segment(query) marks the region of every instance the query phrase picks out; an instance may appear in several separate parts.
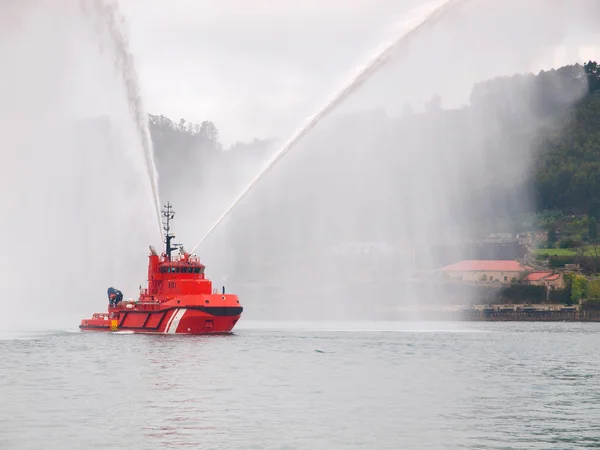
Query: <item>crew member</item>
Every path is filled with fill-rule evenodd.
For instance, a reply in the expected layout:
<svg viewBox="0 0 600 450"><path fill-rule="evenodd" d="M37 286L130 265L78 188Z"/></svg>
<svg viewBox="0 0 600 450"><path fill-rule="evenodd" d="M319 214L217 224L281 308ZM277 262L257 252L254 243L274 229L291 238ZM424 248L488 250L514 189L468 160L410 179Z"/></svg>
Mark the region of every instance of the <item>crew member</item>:
<svg viewBox="0 0 600 450"><path fill-rule="evenodd" d="M112 287L108 287L107 293L109 298L109 304L112 306L117 306L118 303L122 301L123 297L123 295L121 291Z"/></svg>

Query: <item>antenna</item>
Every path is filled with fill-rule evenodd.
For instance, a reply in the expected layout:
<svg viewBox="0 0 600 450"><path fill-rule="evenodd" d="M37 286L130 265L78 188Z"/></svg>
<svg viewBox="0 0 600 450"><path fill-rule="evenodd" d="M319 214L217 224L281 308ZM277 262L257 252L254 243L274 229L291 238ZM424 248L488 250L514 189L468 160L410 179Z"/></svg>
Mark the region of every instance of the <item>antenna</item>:
<svg viewBox="0 0 600 450"><path fill-rule="evenodd" d="M169 261L171 258L171 253L174 248L171 244L171 240L176 236L170 234L170 222L174 217L175 213L172 209L172 205L168 201L167 204L162 207L165 208L161 211L163 218L164 216L163 228L166 233L165 236L165 245L166 243L165 252Z"/></svg>
<svg viewBox="0 0 600 450"><path fill-rule="evenodd" d="M170 222L174 217L175 213L176 212L172 210L172 206L169 201L167 204L163 206L162 215L165 219L163 223L163 229L167 232L165 233L169 234L170 228Z"/></svg>

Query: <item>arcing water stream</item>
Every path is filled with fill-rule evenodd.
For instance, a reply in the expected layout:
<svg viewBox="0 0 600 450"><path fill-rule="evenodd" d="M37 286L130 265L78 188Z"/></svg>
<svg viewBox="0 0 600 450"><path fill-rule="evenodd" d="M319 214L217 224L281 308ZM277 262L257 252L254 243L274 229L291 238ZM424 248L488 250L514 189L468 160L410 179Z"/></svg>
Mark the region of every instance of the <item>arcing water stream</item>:
<svg viewBox="0 0 600 450"><path fill-rule="evenodd" d="M132 62L114 0L81 1L84 14L76 6L57 8L52 0L0 3L0 59L4 66L0 82L0 147L3 158L0 168L0 200L5 212L0 223L7 256L0 264L5 280L4 295L8 300L3 318L9 327L56 326L78 322L111 284L131 293L144 278L146 255L138 250L154 240L158 201L152 149ZM402 129L390 121L384 124L395 131L387 147L373 138L373 128L357 130L367 138L358 143L352 126L330 134L319 150L329 151L329 162L319 153L316 166L339 172L343 189L331 189L327 199L317 181L311 188L318 202L306 203L300 215L263 214L244 230L250 238L236 241L237 262L250 261L257 252L251 245L263 246L273 223L292 234L279 239L280 247L298 247L316 236L337 234L340 222L368 221L372 224L397 228L428 257L432 238L446 237L453 226L459 229L461 215L473 209L469 197L458 189L466 185L474 191L498 159L487 160L480 152L481 142L491 139L506 148L524 149L518 156L522 170L527 170L528 143L496 140L497 107L485 104L455 123L442 114L416 128L411 122ZM519 28L505 23L490 32L497 20L496 11L483 8L468 19L468 27L445 20L452 32L461 27L459 40L438 27L415 40L411 39L467 0L450 0L429 14L421 23L379 52L361 71L280 148L200 241L210 234L285 155L292 161L290 150L327 115L388 61L396 50L412 40L415 45L432 38L417 52L436 62L438 69L431 71L423 59L403 67L401 89L426 90L432 86L414 83L426 74L447 82L452 90L457 79L471 84L507 69L499 59L519 46L519 57L530 62L543 50L563 44L564 23L579 23L565 12L546 7L546 1L521 3L506 15L514 26L514 18L521 19ZM284 275L295 274L300 263L291 268L280 261L271 277L285 283ZM377 161L382 167L370 177L378 182L352 190L366 178L364 167ZM339 285L348 279L351 266L329 276L328 284ZM314 258L306 265L310 276L329 264ZM535 3L533 16L524 17L519 7ZM473 80L474 66L490 69L484 76ZM344 307L347 296L329 299L328 304ZM472 137L473 145L466 152L463 140L447 138ZM560 26L551 27L545 15L559 18ZM380 152L376 156L364 151L367 146ZM306 177L310 164L304 165L301 176ZM419 160L421 147L430 153ZM500 177L500 184L511 184L508 178ZM521 55L530 39L529 54ZM449 68L455 71L455 78L448 77ZM543 59L546 68L556 64ZM490 198L488 204L503 209ZM424 297L420 291L409 299ZM392 179L402 183L386 185ZM332 212L338 216L332 225ZM575 1L564 8L575 8ZM37 322L32 324L31 309ZM301 233L305 240L294 239ZM472 48L482 41L478 51ZM301 274L303 281L312 277Z"/></svg>
<svg viewBox="0 0 600 450"><path fill-rule="evenodd" d="M162 242L162 234L161 211L158 187L158 175L154 160L153 147L148 126L147 115L142 103L138 80L133 58L129 50L129 42L122 24L124 20L119 10L118 3L114 0L93 0L93 10L90 15L90 19L97 23L97 28L101 42L108 40L112 47L111 52L116 67L119 71L124 85L131 115L138 132L144 156L146 168L151 188L161 242ZM105 32L107 36L103 36Z"/></svg>
<svg viewBox="0 0 600 450"><path fill-rule="evenodd" d="M212 232L251 191L254 187L288 152L296 144L322 120L375 73L403 46L409 44L411 40L424 30L434 25L451 11L469 0L448 0L427 12L425 17L418 22L418 24L395 40L388 44L360 69L359 73L355 76L343 87L299 129L292 136L271 158L264 167L249 183L245 189L241 192L207 232L197 245L192 250L192 254Z"/></svg>
<svg viewBox="0 0 600 450"><path fill-rule="evenodd" d="M8 282L4 285L5 310L0 320L0 329L24 329L70 327L100 301L108 286L115 285L132 295L145 277L146 256L141 249L156 241L156 186L149 140L131 62L113 9L105 9L113 3L62 2L60 8L51 0L32 2L0 2L0 59L3 69L0 78L0 150L0 202L4 211L0 223L0 233L7 238L4 248L6 256L0 264L0 269Z"/></svg>
<svg viewBox="0 0 600 450"><path fill-rule="evenodd" d="M513 220L533 207L525 185L530 179L542 127L549 126L548 108L535 107L532 100L541 96L534 78L554 86L541 94L545 100L562 97L567 105L580 99L586 86L568 79L564 84L555 79L556 73L510 77L519 73L534 73L594 57L591 51L580 50L595 40L594 1L486 0L475 2L453 2L442 7L445 17L402 48L401 58L388 57L387 64L355 90L333 114L324 115L352 89L355 79L346 86L272 157L258 176L258 163L225 203L235 205L219 218L220 227L201 246L214 271L224 274L229 288L253 300L246 317L314 320L315 316L339 320L386 316L384 311L412 311L417 319L422 308L461 304L486 298L484 294L444 284L438 268L463 259L489 259L487 255L472 252L468 244L473 238L484 239L495 233L510 233ZM515 251L508 256L491 255L503 259L519 258ZM377 53L375 68L386 57ZM574 80L581 80L581 73L574 67ZM448 15L448 8L461 4ZM407 104L416 111L403 111ZM364 67L359 75L370 73Z"/></svg>

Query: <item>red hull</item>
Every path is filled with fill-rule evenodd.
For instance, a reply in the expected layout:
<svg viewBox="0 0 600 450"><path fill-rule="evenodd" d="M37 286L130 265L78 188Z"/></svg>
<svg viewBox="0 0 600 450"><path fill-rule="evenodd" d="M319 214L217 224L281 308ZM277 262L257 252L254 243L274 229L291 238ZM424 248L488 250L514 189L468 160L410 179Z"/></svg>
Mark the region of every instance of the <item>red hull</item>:
<svg viewBox="0 0 600 450"><path fill-rule="evenodd" d="M211 295L191 298L186 303L180 300L161 303L133 302L121 304L115 308L110 308L108 313L97 313L90 319L83 320L79 328L83 331L131 331L137 333L177 334L207 334L230 333L241 316L242 309L236 295L228 294L224 295Z"/></svg>
<svg viewBox="0 0 600 450"><path fill-rule="evenodd" d="M122 301L123 297L121 292L111 287L107 292L110 301L107 313L96 313L89 319L83 319L79 328L83 331L129 331L137 333L175 334L207 334L230 333L240 317L243 310L236 294L225 294L225 287L220 295L212 286L212 282L204 276L205 267L197 257L187 253L179 245L179 256L171 256L174 248L170 241L175 237L170 232L169 222L175 215L168 203L162 215L166 218L165 231L166 252L159 256L154 248L150 246L148 270L148 286L145 290L140 287L139 301Z"/></svg>

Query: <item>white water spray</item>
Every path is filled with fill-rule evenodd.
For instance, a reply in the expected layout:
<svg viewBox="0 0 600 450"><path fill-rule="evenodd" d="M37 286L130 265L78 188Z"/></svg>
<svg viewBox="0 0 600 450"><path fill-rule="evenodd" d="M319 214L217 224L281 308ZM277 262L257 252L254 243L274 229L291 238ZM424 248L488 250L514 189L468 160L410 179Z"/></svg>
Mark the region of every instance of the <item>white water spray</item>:
<svg viewBox="0 0 600 450"><path fill-rule="evenodd" d="M108 36L115 65L122 80L126 93L130 112L138 133L143 152L154 204L160 236L162 243L163 234L161 218L161 211L158 187L158 175L154 160L153 147L148 126L148 118L142 103L137 74L132 56L129 50L128 38L125 32L125 21L119 9L117 1L113 0L93 0L93 11L88 11L90 18L96 23L100 41L104 42L104 32ZM83 11L87 11L85 0L82 4Z"/></svg>
<svg viewBox="0 0 600 450"><path fill-rule="evenodd" d="M271 158L257 175L252 179L244 190L240 193L199 242L192 250L192 254L216 228L249 193L252 189L286 154L296 144L308 133L325 117L330 113L384 65L402 46L406 45L422 31L434 25L452 10L469 0L448 0L432 9L428 9L426 16L415 26L387 45L360 69L359 73L355 76L343 87L299 129L291 137Z"/></svg>
<svg viewBox="0 0 600 450"><path fill-rule="evenodd" d="M558 132L567 122L551 99L561 99L564 108L584 95L584 85L578 82L581 72L576 68L559 81L552 72L539 77L510 75L549 69L595 57L594 53L578 54L583 47L597 41L597 2L586 0L573 2L538 0L485 0L465 3L409 43L348 98L301 139L251 191L201 246L215 273L226 274L227 287L248 300L247 318L308 320L393 319L431 320L441 311L489 299L490 290L448 282L437 269L462 259L521 258L519 249L479 244L495 233L511 233L520 225L521 213L534 211L529 186L539 141L547 131ZM244 166L244 159L230 156L216 172L231 185L236 181L226 165ZM228 207L262 166L246 163L250 173L223 205ZM222 196L228 191L202 179L211 196ZM195 198L184 184L180 195ZM220 210L201 232L212 226ZM565 56L556 55L560 49L568 49Z"/></svg>
<svg viewBox="0 0 600 450"><path fill-rule="evenodd" d="M0 80L0 200L4 212L0 221L0 232L5 238L4 251L6 256L0 264L0 270L7 281L4 289L5 313L0 319L0 329L72 328L84 317L105 307L107 286L116 286L132 297L146 277L146 256L144 249L156 239L155 209L146 168L146 156L141 149L139 127L132 119L131 95L133 87L123 82L123 75L115 70L118 50L106 31L101 17L93 16L94 10L83 11L76 2L60 2L59 7L54 0L40 0L33 2L0 2L0 60L3 68Z"/></svg>

